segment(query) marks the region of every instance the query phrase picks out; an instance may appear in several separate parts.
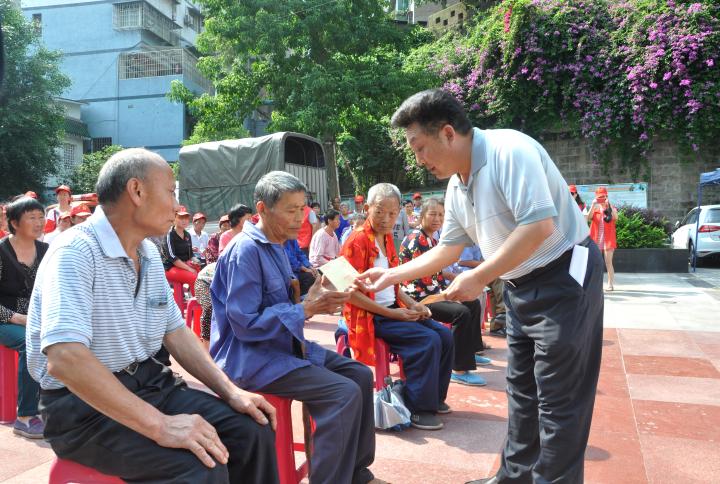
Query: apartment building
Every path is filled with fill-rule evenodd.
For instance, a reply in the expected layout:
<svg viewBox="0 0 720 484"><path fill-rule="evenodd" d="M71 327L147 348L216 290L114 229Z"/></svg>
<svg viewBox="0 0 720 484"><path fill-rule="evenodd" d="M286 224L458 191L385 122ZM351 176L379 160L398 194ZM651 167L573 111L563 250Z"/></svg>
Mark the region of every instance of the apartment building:
<svg viewBox="0 0 720 484"><path fill-rule="evenodd" d="M144 147L158 153L169 161L176 161L182 140L188 136L192 125L183 105L170 102L166 97L173 80L179 80L196 93L211 92L212 86L196 69L197 55L196 40L203 27L203 17L198 7L191 0L152 0L132 1L110 0L22 0L21 5L24 15L35 23L46 47L63 52L62 70L73 82L62 97L80 111L80 121L88 127L82 151L94 151L111 144L133 147Z"/></svg>

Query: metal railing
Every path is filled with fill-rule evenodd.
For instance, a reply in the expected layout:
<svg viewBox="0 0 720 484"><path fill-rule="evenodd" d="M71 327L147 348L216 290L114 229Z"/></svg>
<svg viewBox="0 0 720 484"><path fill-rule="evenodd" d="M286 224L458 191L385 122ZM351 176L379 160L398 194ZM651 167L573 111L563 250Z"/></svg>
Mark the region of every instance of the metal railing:
<svg viewBox="0 0 720 484"><path fill-rule="evenodd" d="M199 86L207 92L212 92L212 84L200 74L196 66L197 60L188 50L178 48L125 52L120 55L119 62L119 80L168 76L181 76Z"/></svg>
<svg viewBox="0 0 720 484"><path fill-rule="evenodd" d="M113 5L114 9L113 14L113 25L116 30L125 30L144 29L151 32L171 45L177 45L179 41L179 34L176 32L182 28L172 20L148 3L144 1L135 1L133 2L117 3Z"/></svg>

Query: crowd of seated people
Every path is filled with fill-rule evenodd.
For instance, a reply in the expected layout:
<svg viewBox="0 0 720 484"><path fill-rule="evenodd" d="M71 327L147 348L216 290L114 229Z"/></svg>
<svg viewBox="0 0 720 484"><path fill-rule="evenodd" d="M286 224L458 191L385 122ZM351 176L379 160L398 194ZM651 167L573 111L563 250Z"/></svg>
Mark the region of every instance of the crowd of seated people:
<svg viewBox="0 0 720 484"><path fill-rule="evenodd" d="M382 339L402 360L405 377L403 395L414 428L436 431L444 426L438 416L452 411L446 402L450 381L477 386L485 383L473 370L490 361L475 354L483 351L477 303L438 302L425 306L419 301L446 288L443 274L404 283L373 294L354 288L333 288L317 269L342 254L360 273L372 267L393 267L415 257L438 242L432 237L442 225L442 202L434 199L404 208L398 187L384 182L355 197L355 212L337 198L321 217L318 204L309 204L304 183L287 172L270 172L255 186L255 207L238 204L220 218L218 233L205 233L206 215L177 204L163 187L174 182L161 157L141 149L118 152L103 169L98 182L99 205L94 214L86 204L70 204L71 189L63 185L56 190L58 206L47 213L37 200L26 195L2 208L10 234L0 241L0 343L20 352L18 411L14 433L33 439L45 437L59 456L128 480L157 480L171 474L183 482L278 482L271 428L276 412L257 392L304 402L313 421L310 482L381 483L369 469L375 456L373 373L375 339ZM352 359L328 350L305 338L304 322L315 315L341 311L348 329ZM202 308L200 341L187 329L168 283L186 284ZM163 350L220 397L189 395L185 383L167 368ZM104 284L71 284L58 276L65 270L86 283L97 273L104 274ZM392 228L403 219L403 238L399 257ZM88 419L99 421L87 443L78 437L89 432ZM37 272L47 251L49 258L33 292ZM88 308L68 319L72 308ZM158 399L144 397L148 391L158 392Z"/></svg>

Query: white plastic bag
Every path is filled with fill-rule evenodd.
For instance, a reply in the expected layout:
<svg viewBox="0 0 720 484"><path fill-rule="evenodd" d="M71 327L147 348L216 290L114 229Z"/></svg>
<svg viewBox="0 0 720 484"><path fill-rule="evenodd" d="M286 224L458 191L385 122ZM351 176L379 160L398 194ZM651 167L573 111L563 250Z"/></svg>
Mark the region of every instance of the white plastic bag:
<svg viewBox="0 0 720 484"><path fill-rule="evenodd" d="M374 405L375 427L379 429L383 429L402 430L410 425L410 412L405 406L401 395L403 385L401 381L395 382L394 385L389 377L385 381L386 385L382 389L375 392L374 397Z"/></svg>

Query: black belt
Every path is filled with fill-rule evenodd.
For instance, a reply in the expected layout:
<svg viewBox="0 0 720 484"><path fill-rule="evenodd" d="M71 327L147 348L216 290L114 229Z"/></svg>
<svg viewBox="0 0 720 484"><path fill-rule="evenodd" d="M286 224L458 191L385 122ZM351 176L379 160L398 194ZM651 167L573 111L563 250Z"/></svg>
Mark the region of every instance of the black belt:
<svg viewBox="0 0 720 484"><path fill-rule="evenodd" d="M148 359L141 362L134 362L122 369L113 373L119 380L121 376L127 375L134 376L135 374L141 366L151 363L156 364L162 364L152 357ZM53 395L55 396L70 393L69 389L66 387L55 389L40 389L40 395Z"/></svg>
<svg viewBox="0 0 720 484"><path fill-rule="evenodd" d="M573 247L563 253L557 258L544 266L536 269L525 275L517 278L504 281L514 288L516 288L542 275L559 266L566 264L569 266L569 263L572 257ZM585 246L589 245L591 239L588 237L578 244L577 245Z"/></svg>

